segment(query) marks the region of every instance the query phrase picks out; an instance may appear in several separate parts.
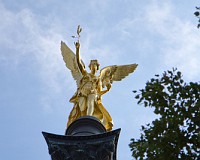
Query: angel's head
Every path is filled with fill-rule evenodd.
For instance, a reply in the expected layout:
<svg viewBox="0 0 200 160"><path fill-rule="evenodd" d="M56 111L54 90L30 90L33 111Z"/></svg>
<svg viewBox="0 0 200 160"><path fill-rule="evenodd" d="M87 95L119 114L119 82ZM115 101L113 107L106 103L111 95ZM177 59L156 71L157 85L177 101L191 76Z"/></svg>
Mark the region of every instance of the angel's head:
<svg viewBox="0 0 200 160"><path fill-rule="evenodd" d="M98 60L91 60L89 66L90 70L92 71L93 70L97 70L95 71L99 70L100 63L99 65Z"/></svg>

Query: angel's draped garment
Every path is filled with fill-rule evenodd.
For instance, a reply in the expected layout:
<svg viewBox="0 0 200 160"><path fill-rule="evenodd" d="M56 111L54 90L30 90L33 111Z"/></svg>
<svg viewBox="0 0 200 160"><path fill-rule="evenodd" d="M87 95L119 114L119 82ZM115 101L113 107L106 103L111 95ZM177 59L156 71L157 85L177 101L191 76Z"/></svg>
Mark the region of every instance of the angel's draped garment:
<svg viewBox="0 0 200 160"><path fill-rule="evenodd" d="M85 74L80 81L79 87L74 95L70 100L70 102L74 103L74 106L69 116L67 126L68 126L74 121L78 119L79 117L88 115L87 112L89 106L88 103L93 103L94 109L92 116L97 117L95 118L99 119L106 129L108 131L112 130L113 124L112 118L111 117L107 110L104 107L101 102L101 96L99 92L101 89L101 82L99 78L98 77L86 72Z"/></svg>

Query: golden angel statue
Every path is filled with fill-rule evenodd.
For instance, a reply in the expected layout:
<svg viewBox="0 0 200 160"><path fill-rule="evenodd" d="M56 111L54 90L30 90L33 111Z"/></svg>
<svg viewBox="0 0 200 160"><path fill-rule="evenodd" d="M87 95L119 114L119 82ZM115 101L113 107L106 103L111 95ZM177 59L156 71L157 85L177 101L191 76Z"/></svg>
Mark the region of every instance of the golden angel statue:
<svg viewBox="0 0 200 160"><path fill-rule="evenodd" d="M112 130L113 124L112 118L108 112L104 107L101 101L101 98L103 94L107 93L110 89L114 81L119 81L126 77L128 74L133 72L136 68L138 64L120 65L114 65L106 67L101 70L99 75L97 75L98 70L100 65L97 60L91 60L89 66L90 72L87 71L83 62L80 57L80 44L79 40L75 43L76 51L76 55L71 50L65 43L61 41L61 52L65 63L67 67L71 72L73 77L76 81L77 86L77 90L70 100L70 102L74 103L74 106L69 116L67 126L69 126L72 122L76 120L82 116L93 116L100 120L106 129L108 131ZM79 26L77 32L79 37L80 37L79 33L81 32Z"/></svg>

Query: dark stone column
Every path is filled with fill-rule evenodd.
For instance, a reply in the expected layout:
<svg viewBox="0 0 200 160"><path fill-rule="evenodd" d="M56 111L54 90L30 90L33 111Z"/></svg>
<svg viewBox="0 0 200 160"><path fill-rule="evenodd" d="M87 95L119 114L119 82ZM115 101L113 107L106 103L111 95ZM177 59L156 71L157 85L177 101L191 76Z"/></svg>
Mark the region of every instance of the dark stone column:
<svg viewBox="0 0 200 160"><path fill-rule="evenodd" d="M105 128L97 118L90 116L84 116L82 117L81 117L77 120L72 123L66 130L65 135L78 136L84 136L98 134L105 133L106 131L106 129Z"/></svg>
<svg viewBox="0 0 200 160"><path fill-rule="evenodd" d="M71 124L67 129L65 135L57 135L44 132L42 132L48 145L49 153L51 156L52 160L116 160L116 158L117 144L120 132L120 129L115 130L110 132L106 132L106 130L99 120L93 117L87 116L83 117L82 117Z"/></svg>

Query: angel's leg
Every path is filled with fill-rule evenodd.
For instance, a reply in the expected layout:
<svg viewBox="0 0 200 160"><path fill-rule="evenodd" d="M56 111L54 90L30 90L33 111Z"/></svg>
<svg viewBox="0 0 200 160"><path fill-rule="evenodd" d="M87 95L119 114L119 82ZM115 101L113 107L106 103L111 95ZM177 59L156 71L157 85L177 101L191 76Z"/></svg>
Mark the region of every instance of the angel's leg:
<svg viewBox="0 0 200 160"><path fill-rule="evenodd" d="M84 112L86 109L86 97L79 97L78 102L81 113L81 116L85 116Z"/></svg>
<svg viewBox="0 0 200 160"><path fill-rule="evenodd" d="M94 104L96 100L96 94L90 94L89 96L88 94L87 105L87 115L92 116L94 111Z"/></svg>

